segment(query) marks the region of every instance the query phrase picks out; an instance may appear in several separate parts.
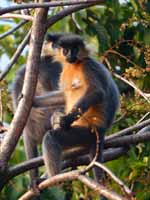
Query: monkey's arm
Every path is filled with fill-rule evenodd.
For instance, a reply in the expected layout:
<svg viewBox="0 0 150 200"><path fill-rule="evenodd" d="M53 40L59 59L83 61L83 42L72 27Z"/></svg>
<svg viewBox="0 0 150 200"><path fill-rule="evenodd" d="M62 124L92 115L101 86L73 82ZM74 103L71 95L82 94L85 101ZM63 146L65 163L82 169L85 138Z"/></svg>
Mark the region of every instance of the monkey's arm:
<svg viewBox="0 0 150 200"><path fill-rule="evenodd" d="M87 111L89 107L95 105L99 103L103 103L105 99L105 93L103 89L102 88L98 89L93 89L89 88L85 94L76 104L70 113L62 117L60 121L60 126L64 129L68 129L73 122L78 119Z"/></svg>

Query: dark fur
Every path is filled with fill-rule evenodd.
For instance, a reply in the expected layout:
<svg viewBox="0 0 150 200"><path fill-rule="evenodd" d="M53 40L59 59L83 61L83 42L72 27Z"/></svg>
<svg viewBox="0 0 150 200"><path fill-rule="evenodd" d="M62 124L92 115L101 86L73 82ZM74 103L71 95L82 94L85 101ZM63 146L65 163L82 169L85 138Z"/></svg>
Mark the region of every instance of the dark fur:
<svg viewBox="0 0 150 200"><path fill-rule="evenodd" d="M85 46L84 43L83 39L79 36L72 34L66 34L63 38L62 36L58 42L58 45L64 48L70 48L68 49L73 48L77 46L79 47L83 47Z"/></svg>
<svg viewBox="0 0 150 200"><path fill-rule="evenodd" d="M43 140L43 153L45 162L49 175L52 176L60 172L60 166L62 151L67 148L71 148L78 145L87 146L92 159L95 154L95 145L96 141L95 134L91 134L91 128L72 126L71 125L73 122L80 118L79 116L86 112L91 106L103 107L103 112L99 114L104 117L103 123L98 126L97 129L99 133L100 141L98 161L102 163L103 159L102 153L104 144L104 135L107 130L111 125L113 121L116 112L119 104L119 93L116 85L111 76L109 72L104 65L88 56L82 59L84 60L77 60L74 62L81 62L84 66L84 70L85 76L90 87L86 92L75 105L71 112L62 117L60 124L61 128L53 131L48 132L45 136ZM84 43L80 37L75 35L68 36L61 37L58 43L61 47L66 48L71 47L69 48L80 46L78 47L85 48ZM100 172L96 169L95 171L97 179L101 178Z"/></svg>

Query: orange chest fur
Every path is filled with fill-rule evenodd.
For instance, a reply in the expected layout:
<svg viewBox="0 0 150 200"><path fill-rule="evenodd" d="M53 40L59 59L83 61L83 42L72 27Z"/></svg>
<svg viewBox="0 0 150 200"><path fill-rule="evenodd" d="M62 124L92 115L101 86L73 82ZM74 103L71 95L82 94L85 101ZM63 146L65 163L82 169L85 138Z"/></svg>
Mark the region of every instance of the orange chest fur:
<svg viewBox="0 0 150 200"><path fill-rule="evenodd" d="M70 112L73 107L78 100L84 95L87 89L88 85L88 84L85 77L84 72L83 66L80 64L73 65L69 64L65 64L67 65L64 65L63 71L62 71L60 79L60 89L62 89L63 90L65 94L66 104L66 113Z"/></svg>

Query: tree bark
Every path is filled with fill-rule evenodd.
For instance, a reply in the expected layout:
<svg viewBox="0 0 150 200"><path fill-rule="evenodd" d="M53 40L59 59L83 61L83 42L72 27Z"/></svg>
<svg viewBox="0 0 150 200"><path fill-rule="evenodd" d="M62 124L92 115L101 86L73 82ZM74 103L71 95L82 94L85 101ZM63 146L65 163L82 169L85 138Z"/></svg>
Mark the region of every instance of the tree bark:
<svg viewBox="0 0 150 200"><path fill-rule="evenodd" d="M40 57L45 31L46 33L46 22L47 18L48 8L39 8L41 9L36 9L34 18L30 40L30 49L27 61L26 71L24 84L22 92L22 98L21 98L16 112L11 124L8 132L1 146L0 153L0 172L3 173L6 168L8 162L15 148L19 138L20 137L27 120L32 106L32 100L35 92L37 80L38 72L38 66L40 62Z"/></svg>

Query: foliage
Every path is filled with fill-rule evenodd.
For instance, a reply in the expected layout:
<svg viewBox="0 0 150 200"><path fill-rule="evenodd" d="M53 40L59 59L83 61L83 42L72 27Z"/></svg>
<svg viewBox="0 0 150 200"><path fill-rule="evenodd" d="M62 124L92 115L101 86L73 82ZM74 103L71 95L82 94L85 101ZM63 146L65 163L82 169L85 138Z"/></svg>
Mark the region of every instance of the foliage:
<svg viewBox="0 0 150 200"><path fill-rule="evenodd" d="M150 93L150 14L149 16L150 2L147 0L131 0L120 4L118 0L107 0L104 6L97 6L75 13L76 23L71 16L65 18L50 28L49 31L62 32L74 32L83 36L90 44L95 57L100 60L112 71L132 82L145 93ZM150 144L146 143L144 144L140 144L130 150L129 154L107 164L114 172L118 176L127 184L132 188L138 200L146 200L150 199L150 186L149 182L150 178L150 159L149 154L150 148ZM120 130L138 122L149 110L149 105L145 99L140 96L138 92L128 85L117 79L116 79L121 95L121 106L117 118L118 120L110 131L110 133ZM10 106L10 100L8 100L8 91L6 88L12 89L12 82L16 71L20 66L26 62L26 49L4 81L0 86L4 91L2 95L3 99L3 118L6 122L10 122L11 111ZM30 24L28 23L11 35L1 40L0 53L1 57L4 53L10 59L20 42L30 28ZM22 175L12 180L4 189L1 199L17 199L19 195L25 191L27 187L27 175ZM94 198L92 193L80 183L75 181L71 185L69 182L69 188L64 186L65 190L70 192L73 200L83 199L87 200L90 195L93 200ZM11 162L13 164L21 162L24 158L24 150L22 142L20 142ZM52 188L51 192L47 191L43 194L43 199L47 199L46 194L51 195L52 199L64 199L64 193L55 192ZM0 35L12 27L7 22L0 27ZM61 8L57 8L48 13L51 17L53 15ZM115 184L112 183L111 186L120 191ZM21 20L14 20L15 25ZM108 178L107 183L110 187L110 181Z"/></svg>

